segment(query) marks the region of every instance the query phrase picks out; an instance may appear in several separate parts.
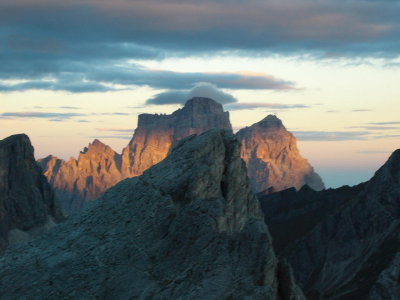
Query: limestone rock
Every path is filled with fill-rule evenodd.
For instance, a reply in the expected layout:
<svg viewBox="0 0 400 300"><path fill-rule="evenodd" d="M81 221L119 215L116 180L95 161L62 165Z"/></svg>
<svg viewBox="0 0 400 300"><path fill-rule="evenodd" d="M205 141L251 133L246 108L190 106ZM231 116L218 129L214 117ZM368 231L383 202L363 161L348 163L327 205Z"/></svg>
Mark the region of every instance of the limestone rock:
<svg viewBox="0 0 400 300"><path fill-rule="evenodd" d="M398 253L400 253L400 149L394 152L386 163L377 171L372 179L367 182L351 188L345 187L319 192L298 192L286 191L261 197L261 201L267 223L269 224L274 241L279 241L278 255L287 259L293 268L296 279L304 290L309 299L400 299L398 263Z"/></svg>
<svg viewBox="0 0 400 300"><path fill-rule="evenodd" d="M17 134L9 137L0 141L0 254L4 251L5 247L9 244L23 240L28 240L36 236L63 219L63 214L56 201L52 190L45 177L43 176L39 167L36 163L34 157L34 150L28 137L23 134Z"/></svg>
<svg viewBox="0 0 400 300"><path fill-rule="evenodd" d="M108 146L96 139L83 150L79 155L78 159L71 158L68 162L53 156L49 156L38 161L45 175L54 189L57 196L60 200L64 209L69 212L78 210L82 208L86 201L94 200L101 196L105 190L116 184L123 179L121 172L121 156L114 151Z"/></svg>
<svg viewBox="0 0 400 300"><path fill-rule="evenodd" d="M182 109L177 110L170 115L161 115L143 114L139 115L138 124L137 128L132 139L128 145L123 151L122 158L122 172L125 177L131 177L140 175L150 167L164 159L170 151L172 146L180 140L193 134L199 134L213 128L233 130L229 120L229 112L224 112L222 105L209 98L196 97L189 100Z"/></svg>
<svg viewBox="0 0 400 300"><path fill-rule="evenodd" d="M67 162L52 155L38 161L50 183L54 189L64 208L68 212L75 212L83 208L87 202L97 199L109 188L123 179L140 175L146 170L164 159L170 151L172 146L183 138L193 134L198 134L212 128L232 129L229 119L229 113L223 111L222 105L209 98L193 98L187 102L183 108L176 111L170 115L146 114L139 115L138 124L132 139L121 155L116 152L101 142L96 140L81 152L77 160L72 158Z"/></svg>
<svg viewBox="0 0 400 300"><path fill-rule="evenodd" d="M184 107L174 112L170 115L146 114L139 115L138 125L130 142L120 156L109 147L96 140L76 160L72 158L67 162L51 156L38 161L61 201L65 210L71 212L79 210L89 201L94 200L100 196L109 188L121 180L140 175L147 169L163 160L169 153L172 147L182 139L193 134L198 134L213 128L232 130L229 118L229 112L224 112L222 105L211 99L197 97L189 100ZM256 192L266 189L279 190L292 186L299 188L304 184L309 184L313 189L323 189L323 184L320 178L306 160L301 157L297 150L295 138L285 129L280 120L273 116L268 116L265 120L238 132L238 136L242 143L241 155L247 164L252 185Z"/></svg>
<svg viewBox="0 0 400 300"><path fill-rule="evenodd" d="M236 135L241 143L241 156L247 165L249 178L254 191L259 192L272 188L277 191L292 187L299 189L306 184L315 190L320 190L324 189L324 185L319 175L315 173L312 166L300 154L296 143L296 139L291 133L287 131L280 119L273 115L269 115L259 122L240 130Z"/></svg>
<svg viewBox="0 0 400 300"><path fill-rule="evenodd" d="M71 218L28 246L19 245L9 250L0 260L0 289L4 298L22 298L28 295L33 298L63 299L67 298L86 299L290 299L295 300L305 299L293 280L289 266L279 263L274 253L269 233L262 217L258 202L248 183L245 166L239 155L240 145L230 132L218 130L211 130L201 135L188 137L177 144L172 152L165 160L146 171L142 176L124 180L106 192L99 200L92 203L89 208Z"/></svg>

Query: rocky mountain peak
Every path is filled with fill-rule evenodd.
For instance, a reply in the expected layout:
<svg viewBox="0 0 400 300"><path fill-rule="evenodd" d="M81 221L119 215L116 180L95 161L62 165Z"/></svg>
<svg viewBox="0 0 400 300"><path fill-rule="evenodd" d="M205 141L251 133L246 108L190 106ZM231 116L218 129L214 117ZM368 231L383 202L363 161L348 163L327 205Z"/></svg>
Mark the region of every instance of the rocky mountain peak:
<svg viewBox="0 0 400 300"><path fill-rule="evenodd" d="M391 154L389 158L386 162L376 173L372 179L373 182L376 178L383 178L387 180L389 178L398 182L400 182L400 149L398 149Z"/></svg>
<svg viewBox="0 0 400 300"><path fill-rule="evenodd" d="M2 151L6 151L5 149L18 155L20 159L31 159L33 156L33 148L31 145L29 137L25 134L17 134L6 138L0 141L0 145L4 150Z"/></svg>
<svg viewBox="0 0 400 300"><path fill-rule="evenodd" d="M193 114L202 114L219 113L223 113L223 108L221 104L210 98L200 97L193 97L186 102L183 108L183 110L192 111Z"/></svg>
<svg viewBox="0 0 400 300"><path fill-rule="evenodd" d="M0 289L4 298L19 298L29 295L34 299L45 295L50 298L105 299L225 299L305 299L294 282L289 267L280 263L274 253L271 240L257 201L249 186L245 167L239 155L240 146L231 132L214 129L199 135L193 135L179 142L166 159L146 171L142 176L125 180L110 189L87 210L54 229L50 234L26 247L14 248L0 260Z"/></svg>
<svg viewBox="0 0 400 300"><path fill-rule="evenodd" d="M23 134L17 134L9 137L0 141L0 254L8 244L23 240L28 240L40 233L44 231L55 222L59 222L63 219L63 215L54 196L52 189L41 171L34 158L34 150L27 135Z"/></svg>
<svg viewBox="0 0 400 300"><path fill-rule="evenodd" d="M259 122L254 125L256 125L265 129L286 129L283 124L281 120L275 115L269 115L263 119Z"/></svg>
<svg viewBox="0 0 400 300"><path fill-rule="evenodd" d="M299 189L305 184L316 190L321 190L325 188L321 178L314 171L308 161L301 156L297 147L297 143L296 139L284 126L281 120L274 115L269 115L259 122L240 130L236 135L241 143L241 156L247 165L249 178L255 192L262 192L271 188L276 191L292 187Z"/></svg>
<svg viewBox="0 0 400 300"><path fill-rule="evenodd" d="M96 154L98 155L109 154L113 155L115 152L108 146L99 140L97 139L96 139L86 147L79 153L82 154L88 154L83 156L82 157L88 156L86 155ZM80 156L81 159L81 155Z"/></svg>
<svg viewBox="0 0 400 300"><path fill-rule="evenodd" d="M187 101L183 108L181 108L169 115L163 114L140 114L138 121L138 126L130 143L123 151L122 158L122 172L124 177L129 177L141 175L145 170L164 159L168 154L173 146L179 141L184 138L194 134L199 134L213 128L233 130L229 120L229 112L224 112L222 105L209 98L196 97Z"/></svg>

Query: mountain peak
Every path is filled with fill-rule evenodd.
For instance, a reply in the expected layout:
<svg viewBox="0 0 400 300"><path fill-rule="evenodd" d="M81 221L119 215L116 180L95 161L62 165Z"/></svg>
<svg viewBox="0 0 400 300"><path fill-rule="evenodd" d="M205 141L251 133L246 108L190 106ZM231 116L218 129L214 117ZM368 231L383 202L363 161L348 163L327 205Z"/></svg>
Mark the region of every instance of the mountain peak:
<svg viewBox="0 0 400 300"><path fill-rule="evenodd" d="M25 134L14 134L16 135L12 135L2 140L0 140L1 145L4 145L18 143L24 143L31 144L30 141L29 137Z"/></svg>
<svg viewBox="0 0 400 300"><path fill-rule="evenodd" d="M264 128L277 128L277 129L281 128L285 128L281 120L275 115L269 115L263 119L259 122L256 124Z"/></svg>
<svg viewBox="0 0 400 300"><path fill-rule="evenodd" d="M375 185L379 182L400 182L400 149L396 149L390 156L383 166L378 170L370 181L372 184L373 189L375 189ZM387 185L386 184L378 183L378 186L383 186L387 187Z"/></svg>
<svg viewBox="0 0 400 300"><path fill-rule="evenodd" d="M108 147L108 146L100 141L101 140L96 139L91 143L81 151L81 154L85 154L89 151L100 152L104 151L104 149Z"/></svg>
<svg viewBox="0 0 400 300"><path fill-rule="evenodd" d="M202 114L219 113L223 113L223 108L221 104L210 98L202 97L193 97L187 101L182 109L183 111L192 110L194 114Z"/></svg>
<svg viewBox="0 0 400 300"><path fill-rule="evenodd" d="M319 176L313 169L306 159L301 156L297 147L297 143L296 139L291 133L287 131L282 122L276 115L268 115L267 117L249 127L244 128L238 131L237 135L242 145L241 155L243 159L248 167L248 176L255 192L261 192L272 187L277 191L292 187L299 189L306 183L313 189L318 190L324 189L324 184Z"/></svg>

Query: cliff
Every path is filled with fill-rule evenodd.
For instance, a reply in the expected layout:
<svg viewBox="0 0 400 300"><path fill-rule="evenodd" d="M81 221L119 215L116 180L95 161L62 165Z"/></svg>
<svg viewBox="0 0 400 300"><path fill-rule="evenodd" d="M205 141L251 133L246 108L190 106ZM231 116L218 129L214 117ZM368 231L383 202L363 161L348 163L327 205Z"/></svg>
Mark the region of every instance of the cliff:
<svg viewBox="0 0 400 300"><path fill-rule="evenodd" d="M293 187L299 189L306 184L315 190L320 190L324 189L324 185L320 177L306 159L301 156L297 147L296 139L291 133L287 131L280 119L273 115L269 115L261 121L250 126L242 129L236 134L241 144L241 157L246 163L251 184L255 192L259 192L271 189L278 191Z"/></svg>
<svg viewBox="0 0 400 300"><path fill-rule="evenodd" d="M35 161L34 156L34 150L28 137L23 134L17 134L9 137L0 141L0 253L2 253L8 244L32 239L63 219L63 215L55 198L53 191Z"/></svg>

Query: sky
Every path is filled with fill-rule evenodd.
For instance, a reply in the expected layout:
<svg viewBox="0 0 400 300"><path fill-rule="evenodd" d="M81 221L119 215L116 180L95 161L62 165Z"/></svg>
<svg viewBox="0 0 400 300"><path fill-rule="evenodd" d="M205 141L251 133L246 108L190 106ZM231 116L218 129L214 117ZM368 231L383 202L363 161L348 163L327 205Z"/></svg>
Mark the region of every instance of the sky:
<svg viewBox="0 0 400 300"><path fill-rule="evenodd" d="M259 121L269 114L276 114L297 138L301 153L322 177L327 187L356 184L369 179L395 149L400 148L400 20L400 1L379 0L245 0L165 1L157 0L63 0L0 0L0 139L16 133L26 133L31 137L37 159L52 154L65 159L76 155L93 139L98 138L118 152L128 143L136 126L139 113L171 113L192 96L209 96L224 104L225 109L230 111L231 122L236 130Z"/></svg>

